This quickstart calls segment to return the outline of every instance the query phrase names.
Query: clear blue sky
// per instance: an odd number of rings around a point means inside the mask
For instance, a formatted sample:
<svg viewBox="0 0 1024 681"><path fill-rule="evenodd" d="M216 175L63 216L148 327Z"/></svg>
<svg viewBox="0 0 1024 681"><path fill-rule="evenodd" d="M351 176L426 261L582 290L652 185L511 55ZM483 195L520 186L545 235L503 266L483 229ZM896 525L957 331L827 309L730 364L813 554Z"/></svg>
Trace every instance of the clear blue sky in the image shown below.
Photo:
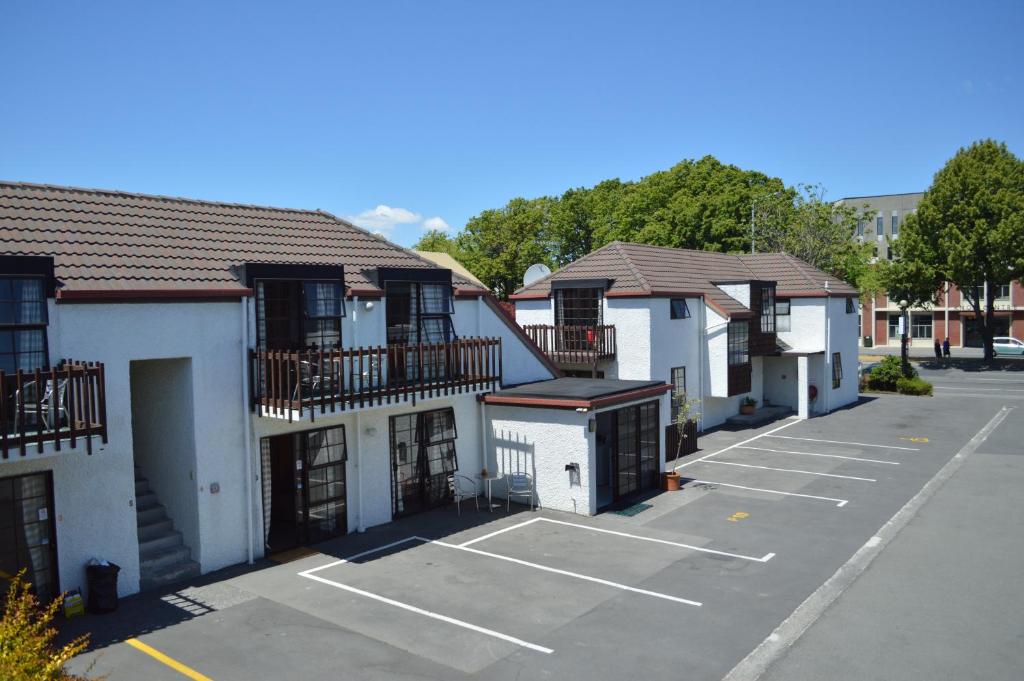
<svg viewBox="0 0 1024 681"><path fill-rule="evenodd" d="M711 154L724 161L782 177L786 183L822 182L831 197L923 190L946 158L976 138L994 137L1024 156L1024 2L820 2L430 2L47 2L6 2L0 28L0 178L326 210L353 217L408 246L424 231L424 222L460 228L470 216L515 197L551 194L611 177L634 179L684 159Z"/></svg>

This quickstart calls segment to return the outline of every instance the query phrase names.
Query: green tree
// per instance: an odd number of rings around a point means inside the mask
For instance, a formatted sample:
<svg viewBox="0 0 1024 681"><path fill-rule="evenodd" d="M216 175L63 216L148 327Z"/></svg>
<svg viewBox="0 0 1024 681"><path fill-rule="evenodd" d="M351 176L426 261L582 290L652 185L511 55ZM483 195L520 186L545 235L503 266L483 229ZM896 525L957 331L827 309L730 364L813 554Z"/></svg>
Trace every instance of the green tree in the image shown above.
<svg viewBox="0 0 1024 681"><path fill-rule="evenodd" d="M455 258L456 244L455 240L451 239L445 231L439 230L428 230L413 247L415 250L447 253Z"/></svg>
<svg viewBox="0 0 1024 681"><path fill-rule="evenodd" d="M1024 163L1006 148L1006 144L983 139L959 151L935 176L914 214L909 216L894 249L898 259L890 268L887 279L891 298L905 298L913 304L935 301L943 282L948 281L956 285L971 305L981 324L986 362L994 358L994 285L1024 276ZM983 295L983 282L988 282L987 295Z"/></svg>

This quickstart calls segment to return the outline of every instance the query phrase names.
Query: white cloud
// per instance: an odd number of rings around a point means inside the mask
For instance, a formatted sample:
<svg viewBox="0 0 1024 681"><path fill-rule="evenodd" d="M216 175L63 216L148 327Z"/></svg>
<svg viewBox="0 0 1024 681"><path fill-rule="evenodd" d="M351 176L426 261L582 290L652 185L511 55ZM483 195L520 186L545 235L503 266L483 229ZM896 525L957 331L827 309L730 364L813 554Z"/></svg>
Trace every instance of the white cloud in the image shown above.
<svg viewBox="0 0 1024 681"><path fill-rule="evenodd" d="M445 220L438 216L434 216L423 221L423 228L429 230L434 230L447 231L451 229L449 224Z"/></svg>
<svg viewBox="0 0 1024 681"><path fill-rule="evenodd" d="M373 209L365 210L357 215L345 216L348 220L359 226L372 231L389 232L399 225L419 223L422 219L422 215L399 207L393 207L382 204Z"/></svg>

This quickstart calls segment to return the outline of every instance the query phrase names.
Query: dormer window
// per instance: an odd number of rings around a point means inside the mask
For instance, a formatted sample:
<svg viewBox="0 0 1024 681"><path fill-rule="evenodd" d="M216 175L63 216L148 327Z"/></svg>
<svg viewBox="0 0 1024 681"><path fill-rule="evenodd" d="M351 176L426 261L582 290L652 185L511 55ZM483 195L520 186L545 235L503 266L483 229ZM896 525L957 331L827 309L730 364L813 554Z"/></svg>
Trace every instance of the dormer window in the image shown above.
<svg viewBox="0 0 1024 681"><path fill-rule="evenodd" d="M246 283L255 290L257 346L262 349L281 350L327 350L340 348L342 344L341 319L346 315L343 269L337 266L309 266L285 264L251 264L246 266Z"/></svg>
<svg viewBox="0 0 1024 681"><path fill-rule="evenodd" d="M555 325L560 326L585 327L595 327L601 325L602 315L603 288L587 287L585 288L561 288L555 290Z"/></svg>
<svg viewBox="0 0 1024 681"><path fill-rule="evenodd" d="M455 337L451 315L455 312L452 291L451 271L444 269L410 268L381 268L378 273L386 299L386 331L388 345L438 344L451 342Z"/></svg>

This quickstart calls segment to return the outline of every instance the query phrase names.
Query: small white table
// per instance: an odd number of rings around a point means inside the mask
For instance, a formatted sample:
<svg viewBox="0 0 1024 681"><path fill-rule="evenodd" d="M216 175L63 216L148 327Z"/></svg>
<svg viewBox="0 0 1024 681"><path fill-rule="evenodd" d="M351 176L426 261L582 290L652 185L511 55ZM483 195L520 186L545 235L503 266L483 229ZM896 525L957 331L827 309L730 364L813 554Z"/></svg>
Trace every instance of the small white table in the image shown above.
<svg viewBox="0 0 1024 681"><path fill-rule="evenodd" d="M480 476L483 481L484 480L486 493L488 509L492 512L495 507L499 507L501 504L494 504L492 498L492 485L494 481L503 479L504 475L500 475L496 476L485 476L487 477Z"/></svg>

